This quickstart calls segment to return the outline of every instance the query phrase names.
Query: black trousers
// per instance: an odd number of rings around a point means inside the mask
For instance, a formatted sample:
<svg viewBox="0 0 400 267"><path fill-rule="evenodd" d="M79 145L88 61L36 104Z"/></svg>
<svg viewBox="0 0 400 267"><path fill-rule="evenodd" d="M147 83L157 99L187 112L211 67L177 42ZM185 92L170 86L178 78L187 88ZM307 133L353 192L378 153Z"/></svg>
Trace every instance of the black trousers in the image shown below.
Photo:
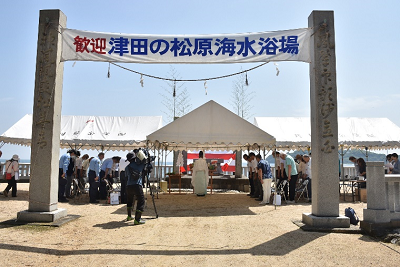
<svg viewBox="0 0 400 267"><path fill-rule="evenodd" d="M142 213L144 210L145 200L144 196L143 189L142 185L127 185L126 189L127 199L127 206L128 208L132 208L134 203L134 198L136 198L137 202L136 210L140 210Z"/></svg>
<svg viewBox="0 0 400 267"><path fill-rule="evenodd" d="M89 185L90 183L89 194L90 202L95 202L98 196L99 192L99 181L95 181L94 179L96 178L96 172L92 170L90 170L89 173Z"/></svg>
<svg viewBox="0 0 400 267"><path fill-rule="evenodd" d="M297 180L298 179L298 175L291 175L291 180L289 182L289 197L290 201L294 201L296 192L295 192Z"/></svg>
<svg viewBox="0 0 400 267"><path fill-rule="evenodd" d="M250 177L249 176L250 191L250 195L254 195L255 190L254 185L254 179Z"/></svg>
<svg viewBox="0 0 400 267"><path fill-rule="evenodd" d="M305 179L308 180L307 189L308 193L307 198L311 198L310 199L312 198L312 194L310 193L312 193L311 188L311 179L308 177Z"/></svg>
<svg viewBox="0 0 400 267"><path fill-rule="evenodd" d="M65 176L64 178L62 177L63 173L63 168L59 168L59 184L58 195L58 199L59 201L65 199L65 190L67 182L67 180Z"/></svg>
<svg viewBox="0 0 400 267"><path fill-rule="evenodd" d="M100 199L104 200L107 199L107 185L105 181L102 179L106 178L105 173L105 171L101 170L99 176L100 180L99 187L99 195Z"/></svg>
<svg viewBox="0 0 400 267"><path fill-rule="evenodd" d="M11 188L12 192L12 197L16 197L17 191L17 183L15 179L15 176L11 176L13 177L9 180L7 180L8 182L8 184L6 188L5 189L6 192L8 193Z"/></svg>
<svg viewBox="0 0 400 267"><path fill-rule="evenodd" d="M125 175L125 171L121 171L120 174L121 190L121 203L125 204L126 202L127 204L126 186L127 182L127 177Z"/></svg>
<svg viewBox="0 0 400 267"><path fill-rule="evenodd" d="M254 172L252 173L254 188L254 196L259 197L257 198L261 198L263 197L263 193L262 186L261 182L256 172Z"/></svg>

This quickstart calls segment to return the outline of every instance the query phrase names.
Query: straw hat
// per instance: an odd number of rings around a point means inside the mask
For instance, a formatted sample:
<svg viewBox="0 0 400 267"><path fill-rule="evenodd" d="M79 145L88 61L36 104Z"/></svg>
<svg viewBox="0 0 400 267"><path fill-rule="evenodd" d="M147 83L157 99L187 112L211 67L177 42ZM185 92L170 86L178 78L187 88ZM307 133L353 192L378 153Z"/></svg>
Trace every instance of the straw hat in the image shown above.
<svg viewBox="0 0 400 267"><path fill-rule="evenodd" d="M19 161L20 159L18 155L16 154L14 155L13 155L12 159L16 161Z"/></svg>

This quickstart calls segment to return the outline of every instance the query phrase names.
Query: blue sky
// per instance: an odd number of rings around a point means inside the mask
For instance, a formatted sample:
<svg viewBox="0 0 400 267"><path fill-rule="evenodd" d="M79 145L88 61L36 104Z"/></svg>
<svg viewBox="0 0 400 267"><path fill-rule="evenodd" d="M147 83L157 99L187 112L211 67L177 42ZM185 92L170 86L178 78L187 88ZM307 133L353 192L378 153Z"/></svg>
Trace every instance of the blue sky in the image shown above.
<svg viewBox="0 0 400 267"><path fill-rule="evenodd" d="M4 132L26 114L32 113L39 14L40 9L61 9L67 17L67 28L106 32L156 34L202 34L256 32L303 28L308 26L308 17L313 10L333 10L335 14L336 51L338 96L338 112L340 117L387 117L400 127L399 105L400 95L398 75L400 54L396 47L400 40L398 26L399 1L280 1L182 1L54 1L22 1L14 0L0 8L0 33L3 38L0 47L2 54L0 69L0 112L1 116L0 133ZM139 84L140 76L111 66L111 78L107 78L108 63L80 62L65 62L64 69L62 115L93 115L116 116L163 115L162 97L164 82L145 77L143 89ZM252 103L254 116L309 116L309 64L297 62L279 62L280 75L276 76L275 65L269 64L248 73L250 84L249 90L256 92ZM207 96L202 82L185 84L193 109L212 99L231 110L230 97L235 77L208 82ZM239 64L187 65L173 65L182 78L202 78L228 74L253 67L258 64ZM167 76L171 65L156 64L125 64L131 69L158 76ZM6 158L17 152L21 158L30 158L30 149L5 144L2 150Z"/></svg>

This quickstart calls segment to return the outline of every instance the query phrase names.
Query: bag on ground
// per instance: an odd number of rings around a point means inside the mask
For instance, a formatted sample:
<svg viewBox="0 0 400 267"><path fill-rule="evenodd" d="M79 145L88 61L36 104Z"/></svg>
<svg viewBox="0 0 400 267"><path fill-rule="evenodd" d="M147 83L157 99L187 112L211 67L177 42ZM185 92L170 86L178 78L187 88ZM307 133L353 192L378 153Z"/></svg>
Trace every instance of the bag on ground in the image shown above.
<svg viewBox="0 0 400 267"><path fill-rule="evenodd" d="M345 209L345 216L350 218L350 223L354 225L358 225L359 219L355 211L355 210L350 207L349 207Z"/></svg>
<svg viewBox="0 0 400 267"><path fill-rule="evenodd" d="M277 194L275 194L274 197L273 201L273 205L281 205L281 195Z"/></svg>

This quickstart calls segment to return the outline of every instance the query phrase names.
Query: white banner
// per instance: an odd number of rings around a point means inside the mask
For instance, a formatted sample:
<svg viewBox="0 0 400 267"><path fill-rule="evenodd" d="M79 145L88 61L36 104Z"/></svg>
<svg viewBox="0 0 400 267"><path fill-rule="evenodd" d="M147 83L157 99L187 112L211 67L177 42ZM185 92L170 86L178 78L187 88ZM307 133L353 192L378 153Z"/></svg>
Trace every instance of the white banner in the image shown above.
<svg viewBox="0 0 400 267"><path fill-rule="evenodd" d="M62 29L63 44L62 53L62 61L92 61L146 63L166 63L170 64L189 63L235 63L281 61L295 61L310 62L310 42L311 28L269 32L232 34L194 35L166 35L124 34L92 32L68 29Z"/></svg>

